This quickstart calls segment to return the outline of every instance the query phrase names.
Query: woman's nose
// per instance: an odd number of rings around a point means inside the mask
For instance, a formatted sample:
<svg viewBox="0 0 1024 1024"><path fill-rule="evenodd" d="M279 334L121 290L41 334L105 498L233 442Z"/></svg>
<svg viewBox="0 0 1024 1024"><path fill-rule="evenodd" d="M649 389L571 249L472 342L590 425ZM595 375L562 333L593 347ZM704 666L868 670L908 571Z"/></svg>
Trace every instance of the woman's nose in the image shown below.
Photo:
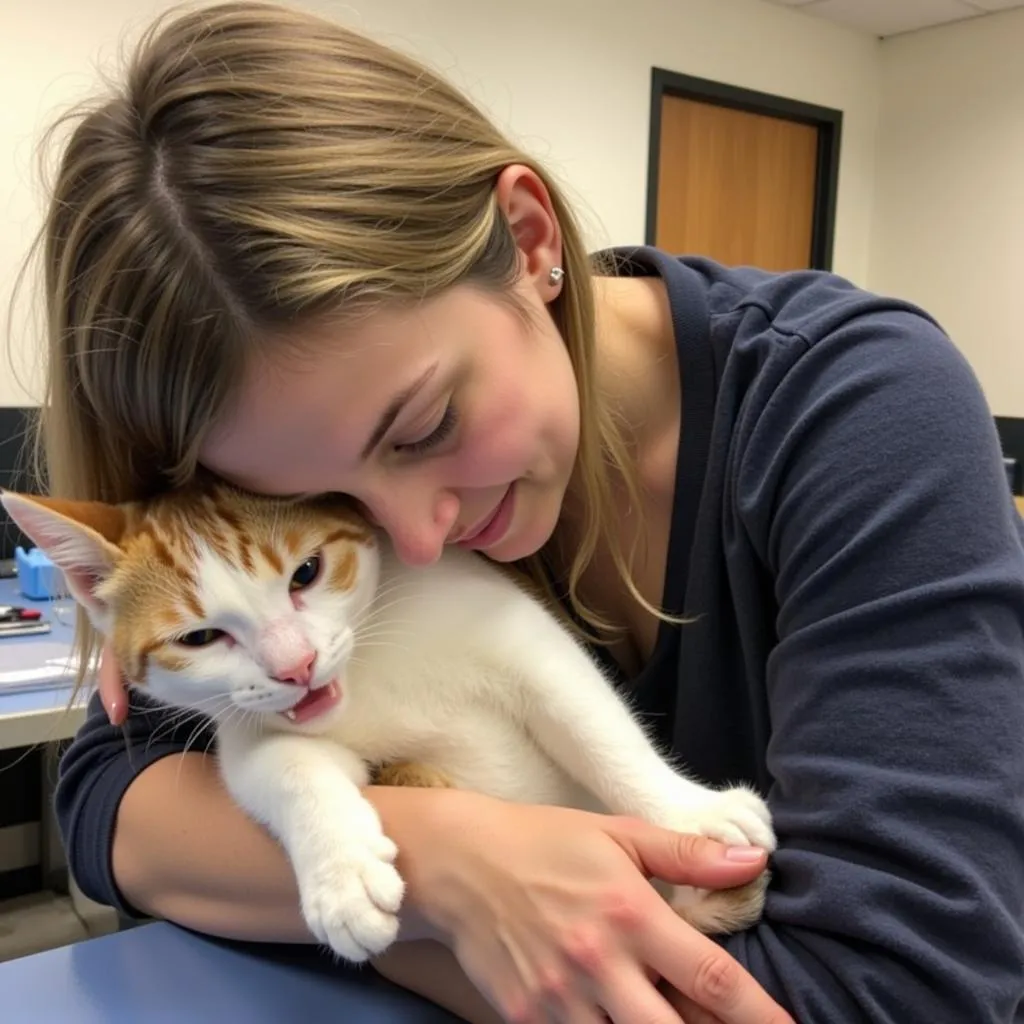
<svg viewBox="0 0 1024 1024"><path fill-rule="evenodd" d="M435 496L432 501L416 502L407 498L373 510L373 514L383 529L388 533L398 558L407 566L420 567L432 564L440 558L447 538L454 527L459 511L459 502L456 496L450 493L442 493Z"/></svg>

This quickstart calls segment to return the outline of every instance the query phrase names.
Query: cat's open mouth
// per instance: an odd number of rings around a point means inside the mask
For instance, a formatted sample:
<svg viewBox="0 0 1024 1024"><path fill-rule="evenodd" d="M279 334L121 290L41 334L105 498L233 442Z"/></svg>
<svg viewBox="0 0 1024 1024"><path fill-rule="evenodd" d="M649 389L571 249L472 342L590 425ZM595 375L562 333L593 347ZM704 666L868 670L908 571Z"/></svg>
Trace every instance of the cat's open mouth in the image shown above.
<svg viewBox="0 0 1024 1024"><path fill-rule="evenodd" d="M300 724L310 721L337 705L341 696L341 689L337 680L332 680L328 685L314 689L310 689L304 697L290 709L282 713L291 721Z"/></svg>

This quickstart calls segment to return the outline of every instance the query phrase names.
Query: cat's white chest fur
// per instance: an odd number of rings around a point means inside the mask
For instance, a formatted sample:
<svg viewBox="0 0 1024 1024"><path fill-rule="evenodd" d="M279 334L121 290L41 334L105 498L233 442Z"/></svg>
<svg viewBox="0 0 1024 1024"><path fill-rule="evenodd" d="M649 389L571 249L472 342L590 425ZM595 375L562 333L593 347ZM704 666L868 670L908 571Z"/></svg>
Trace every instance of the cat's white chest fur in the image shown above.
<svg viewBox="0 0 1024 1024"><path fill-rule="evenodd" d="M457 786L516 801L596 808L600 804L536 743L527 726L528 691L523 689L523 659L553 674L564 672L566 687L571 691L579 653L572 639L561 630L529 629L535 621L533 602L513 583L470 555L456 551L432 567L410 573L388 556L383 557L381 597L361 630L342 685L343 702L324 733L375 764L406 760L435 767ZM588 680L582 680L575 706L577 715L588 715ZM520 648L524 658L509 661L510 646ZM597 668L588 664L588 675L596 676Z"/></svg>

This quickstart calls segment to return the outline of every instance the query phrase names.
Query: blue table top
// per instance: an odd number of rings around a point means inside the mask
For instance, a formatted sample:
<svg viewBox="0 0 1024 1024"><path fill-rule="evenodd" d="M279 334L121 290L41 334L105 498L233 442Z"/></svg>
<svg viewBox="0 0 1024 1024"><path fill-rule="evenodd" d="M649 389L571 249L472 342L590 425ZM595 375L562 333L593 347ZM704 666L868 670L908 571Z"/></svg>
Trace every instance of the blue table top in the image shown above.
<svg viewBox="0 0 1024 1024"><path fill-rule="evenodd" d="M314 957L309 947L256 946L212 940L161 922L0 964L0 1017L7 1024L261 1024L454 1024L458 1018L384 981L368 967L358 970L334 966L327 958Z"/></svg>

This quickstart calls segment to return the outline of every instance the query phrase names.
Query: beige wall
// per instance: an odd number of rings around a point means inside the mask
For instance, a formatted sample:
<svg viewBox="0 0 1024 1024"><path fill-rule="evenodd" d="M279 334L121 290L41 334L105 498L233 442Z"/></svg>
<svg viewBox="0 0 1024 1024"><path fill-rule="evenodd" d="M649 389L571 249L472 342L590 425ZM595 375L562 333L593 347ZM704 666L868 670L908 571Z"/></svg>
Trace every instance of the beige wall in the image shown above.
<svg viewBox="0 0 1024 1024"><path fill-rule="evenodd" d="M310 0L309 6L382 33L439 65L560 174L580 200L593 245L642 242L646 188L650 71L653 65L845 110L845 118L835 255L835 268L863 283L868 267L879 82L877 41L854 31L753 0L518 0L513 5L490 0ZM41 128L54 112L93 89L95 62L108 67L122 38L129 38L165 3L154 0L34 0L5 5L0 42L0 93L9 100L0 107L0 133L8 143L0 151L0 308L6 309L10 281L39 219L38 185L33 179L33 148ZM14 343L27 394L0 363L0 406L38 398L38 334L24 308L15 319Z"/></svg>
<svg viewBox="0 0 1024 1024"><path fill-rule="evenodd" d="M525 0L508 8L492 0L307 0L309 6L366 28L422 55L453 77L531 150L549 162L577 197L594 246L642 241L646 184L650 69L654 65L842 109L845 115L834 268L861 284L916 300L937 315L974 365L995 413L1024 417L1024 337L1017 301L1024 273L1024 11L1013 11L883 41L756 0ZM6 10L0 44L0 91L14 101L0 106L0 135L9 142L0 152L0 311L6 312L11 281L39 220L41 192L33 156L40 132L53 115L96 87L96 65L110 69L120 46L166 4L161 0L40 0ZM21 306L12 324L17 380L0 360L0 405L37 400L39 391L38 302Z"/></svg>
<svg viewBox="0 0 1024 1024"><path fill-rule="evenodd" d="M869 276L869 286L917 301L938 317L972 363L996 415L1024 417L1024 116L1024 9L883 41L882 47L882 96L878 166Z"/></svg>

